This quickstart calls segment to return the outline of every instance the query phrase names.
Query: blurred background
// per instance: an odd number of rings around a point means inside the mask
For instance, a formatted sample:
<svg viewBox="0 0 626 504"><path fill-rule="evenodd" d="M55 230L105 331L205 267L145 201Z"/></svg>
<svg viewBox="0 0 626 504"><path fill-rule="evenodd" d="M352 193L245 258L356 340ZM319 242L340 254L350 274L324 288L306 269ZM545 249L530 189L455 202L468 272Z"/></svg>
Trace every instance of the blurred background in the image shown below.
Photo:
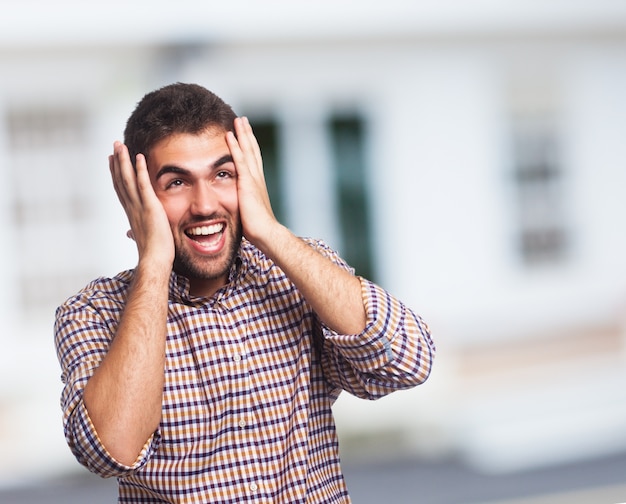
<svg viewBox="0 0 626 504"><path fill-rule="evenodd" d="M344 459L354 466L367 460L406 472L405 484L421 473L433 481L445 474L442 488L464 485L460 473L487 476L487 485L510 481L517 475L548 475L572 464L606 474L626 457L626 234L621 226L626 212L626 2L615 0L527 0L522 2L419 0L289 2L284 0L78 2L67 0L0 1L0 214L2 283L0 297L0 490L22 488L83 474L63 440L59 399L61 381L53 343L54 308L92 279L135 266L136 252L109 178L107 157L137 101L148 91L175 81L197 82L216 92L251 121L261 143L273 204L279 218L297 234L325 238L358 270L409 304L430 324L438 349L433 373L426 385L370 403L342 395L335 406ZM626 484L624 471L605 484ZM377 477L361 472L363 484Z"/></svg>

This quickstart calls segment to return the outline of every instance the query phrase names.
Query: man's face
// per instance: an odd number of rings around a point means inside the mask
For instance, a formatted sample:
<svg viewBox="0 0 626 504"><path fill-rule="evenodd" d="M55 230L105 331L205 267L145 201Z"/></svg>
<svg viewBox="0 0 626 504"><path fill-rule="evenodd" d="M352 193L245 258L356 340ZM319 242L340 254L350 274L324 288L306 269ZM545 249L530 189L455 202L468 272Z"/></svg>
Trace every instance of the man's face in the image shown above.
<svg viewBox="0 0 626 504"><path fill-rule="evenodd" d="M175 134L160 141L150 150L147 162L152 185L168 216L176 248L174 271L191 279L191 294L209 296L226 283L229 270L241 242L242 230L238 210L237 179L235 166L225 139L225 132L220 129L211 129L199 134Z"/></svg>

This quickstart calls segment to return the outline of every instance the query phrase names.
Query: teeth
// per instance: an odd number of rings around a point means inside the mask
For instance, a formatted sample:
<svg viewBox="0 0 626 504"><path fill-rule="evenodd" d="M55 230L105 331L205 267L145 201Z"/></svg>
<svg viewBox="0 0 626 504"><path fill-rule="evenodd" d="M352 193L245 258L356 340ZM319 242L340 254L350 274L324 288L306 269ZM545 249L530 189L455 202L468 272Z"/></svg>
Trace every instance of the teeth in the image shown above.
<svg viewBox="0 0 626 504"><path fill-rule="evenodd" d="M198 236L208 236L222 231L224 226L223 224L214 224L209 226L200 226L187 230L187 235Z"/></svg>

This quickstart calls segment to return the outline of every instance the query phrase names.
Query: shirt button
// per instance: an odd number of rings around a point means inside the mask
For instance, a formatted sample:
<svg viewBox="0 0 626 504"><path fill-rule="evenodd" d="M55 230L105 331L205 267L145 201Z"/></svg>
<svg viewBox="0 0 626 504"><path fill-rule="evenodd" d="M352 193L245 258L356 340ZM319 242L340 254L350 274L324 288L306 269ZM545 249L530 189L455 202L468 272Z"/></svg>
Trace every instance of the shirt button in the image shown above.
<svg viewBox="0 0 626 504"><path fill-rule="evenodd" d="M237 354L236 353L233 357L233 359L236 363L237 362L241 361L242 358L241 355Z"/></svg>
<svg viewBox="0 0 626 504"><path fill-rule="evenodd" d="M239 426L239 427L243 428L246 427L247 424L245 420L240 420L238 424Z"/></svg>
<svg viewBox="0 0 626 504"><path fill-rule="evenodd" d="M257 491L258 489L258 485L254 483L251 483L249 487L249 489L253 492Z"/></svg>

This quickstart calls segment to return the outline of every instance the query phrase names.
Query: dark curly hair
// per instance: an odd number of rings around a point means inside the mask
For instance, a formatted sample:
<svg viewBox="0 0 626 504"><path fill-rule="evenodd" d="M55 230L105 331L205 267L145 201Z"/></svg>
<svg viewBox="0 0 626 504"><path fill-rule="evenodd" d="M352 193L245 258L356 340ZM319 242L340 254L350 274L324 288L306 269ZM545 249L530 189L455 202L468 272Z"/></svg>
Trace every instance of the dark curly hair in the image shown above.
<svg viewBox="0 0 626 504"><path fill-rule="evenodd" d="M127 122L124 132L124 142L128 148L133 164L138 153L144 154L147 158L152 147L161 140L174 134L183 133L197 134L214 127L227 131L233 131L236 115L232 108L216 95L200 85L177 82L163 87L147 94L140 100Z"/></svg>

